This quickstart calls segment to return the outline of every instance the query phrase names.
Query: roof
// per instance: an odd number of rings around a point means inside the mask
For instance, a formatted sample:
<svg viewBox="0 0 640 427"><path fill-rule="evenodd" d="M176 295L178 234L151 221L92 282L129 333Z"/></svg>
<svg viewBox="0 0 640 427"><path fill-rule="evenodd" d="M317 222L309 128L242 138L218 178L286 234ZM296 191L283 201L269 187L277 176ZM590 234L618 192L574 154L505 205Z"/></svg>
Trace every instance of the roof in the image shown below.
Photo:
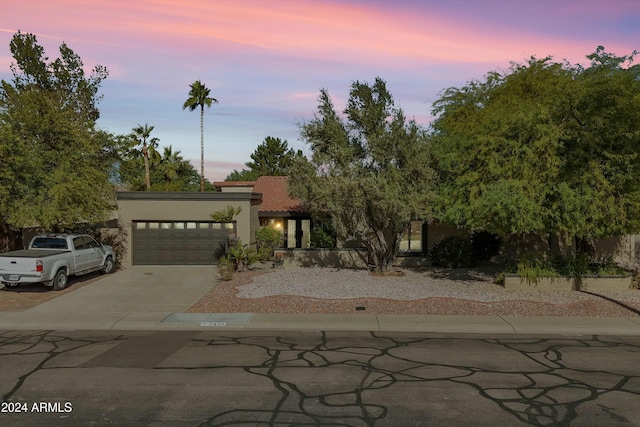
<svg viewBox="0 0 640 427"><path fill-rule="evenodd" d="M219 181L213 183L216 188L229 187L251 187L255 185L257 181Z"/></svg>
<svg viewBox="0 0 640 427"><path fill-rule="evenodd" d="M262 193L262 202L259 208L259 213L285 213L304 212L298 199L294 198L289 194L288 187L288 176L261 176L256 182L253 191L255 193Z"/></svg>

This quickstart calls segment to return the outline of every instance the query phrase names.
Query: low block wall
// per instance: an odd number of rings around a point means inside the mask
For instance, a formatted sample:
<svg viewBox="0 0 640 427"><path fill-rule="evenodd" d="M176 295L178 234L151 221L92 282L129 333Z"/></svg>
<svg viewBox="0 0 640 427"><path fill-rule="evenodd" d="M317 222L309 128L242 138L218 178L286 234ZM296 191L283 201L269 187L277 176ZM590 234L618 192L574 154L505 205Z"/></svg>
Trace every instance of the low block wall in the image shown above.
<svg viewBox="0 0 640 427"><path fill-rule="evenodd" d="M319 267L342 268L353 268L362 269L367 268L366 255L366 251L361 249L288 249L286 250L276 250L276 252L284 252L284 267Z"/></svg>
<svg viewBox="0 0 640 427"><path fill-rule="evenodd" d="M364 249L357 248L343 248L339 249L278 249L275 253L283 253L284 260L283 267L320 267L341 268L364 269L368 268L366 252ZM426 265L427 262L425 256L399 256L391 263L392 267L417 267Z"/></svg>
<svg viewBox="0 0 640 427"><path fill-rule="evenodd" d="M505 289L518 290L529 290L533 289L540 290L573 290L592 291L615 290L629 290L632 283L632 275L627 276L600 277L594 276L586 276L577 281L573 278L561 277L548 277L540 278L537 283L528 283L526 279L522 279L518 276L506 276L504 282Z"/></svg>

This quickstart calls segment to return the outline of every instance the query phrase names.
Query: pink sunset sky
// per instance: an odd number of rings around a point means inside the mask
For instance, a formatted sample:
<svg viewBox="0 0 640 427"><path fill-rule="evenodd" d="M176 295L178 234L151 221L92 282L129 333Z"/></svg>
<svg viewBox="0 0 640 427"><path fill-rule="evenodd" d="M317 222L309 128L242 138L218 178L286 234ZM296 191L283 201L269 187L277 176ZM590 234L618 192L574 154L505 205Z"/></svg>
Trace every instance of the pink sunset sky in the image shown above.
<svg viewBox="0 0 640 427"><path fill-rule="evenodd" d="M88 69L97 64L106 66L111 73L100 89L102 94L100 127L115 134L129 133L138 123L153 125L161 146L170 145L199 169L199 113L181 110L191 83L199 78L220 102L205 111L205 175L211 180L222 180L232 169L240 169L267 135L286 139L291 147L304 149L305 143L299 140L299 124L313 117L320 88L328 88L337 107L342 109L352 80L372 82L377 75L386 80L398 106L409 116L428 127L431 104L446 87L459 86L492 70L505 70L511 61L521 62L533 55L586 64L585 56L602 44L609 51L622 56L640 48L640 0L338 0L230 0L4 0L0 20L0 79L11 80L9 42L14 32L34 33L52 59L63 41L81 56Z"/></svg>

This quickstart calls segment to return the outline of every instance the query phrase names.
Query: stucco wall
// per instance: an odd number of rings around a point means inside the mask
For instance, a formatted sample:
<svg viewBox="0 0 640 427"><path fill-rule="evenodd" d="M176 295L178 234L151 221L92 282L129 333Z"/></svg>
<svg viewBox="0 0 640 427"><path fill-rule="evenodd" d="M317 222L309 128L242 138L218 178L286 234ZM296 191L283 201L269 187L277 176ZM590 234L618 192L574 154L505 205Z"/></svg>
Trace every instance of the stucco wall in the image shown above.
<svg viewBox="0 0 640 427"><path fill-rule="evenodd" d="M139 221L211 221L211 214L224 209L229 205L242 208L242 212L235 218L238 238L244 243L249 243L253 241L254 229L252 228L257 221L257 210L250 203L255 197L250 193L150 193L142 192L138 193L118 193L118 218L119 224L127 234L126 251L121 264L124 268L132 264L132 222Z"/></svg>

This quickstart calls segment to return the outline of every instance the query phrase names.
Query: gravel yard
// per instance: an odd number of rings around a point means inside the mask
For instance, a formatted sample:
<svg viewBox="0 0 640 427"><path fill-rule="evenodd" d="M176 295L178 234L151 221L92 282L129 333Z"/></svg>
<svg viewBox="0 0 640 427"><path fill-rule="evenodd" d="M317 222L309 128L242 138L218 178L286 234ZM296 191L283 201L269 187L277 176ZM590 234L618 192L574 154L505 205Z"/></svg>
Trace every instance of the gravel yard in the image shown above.
<svg viewBox="0 0 640 427"><path fill-rule="evenodd" d="M221 281L188 311L193 312L313 313L435 314L468 315L572 316L605 317L640 317L640 290L598 292L598 294L572 291L539 291L535 290L519 291L507 290L493 283L494 272L475 270L448 270L428 269L420 271L402 269L403 276L375 276L364 270L325 268L289 268L285 269L261 269L237 274L232 281L225 282Z"/></svg>

